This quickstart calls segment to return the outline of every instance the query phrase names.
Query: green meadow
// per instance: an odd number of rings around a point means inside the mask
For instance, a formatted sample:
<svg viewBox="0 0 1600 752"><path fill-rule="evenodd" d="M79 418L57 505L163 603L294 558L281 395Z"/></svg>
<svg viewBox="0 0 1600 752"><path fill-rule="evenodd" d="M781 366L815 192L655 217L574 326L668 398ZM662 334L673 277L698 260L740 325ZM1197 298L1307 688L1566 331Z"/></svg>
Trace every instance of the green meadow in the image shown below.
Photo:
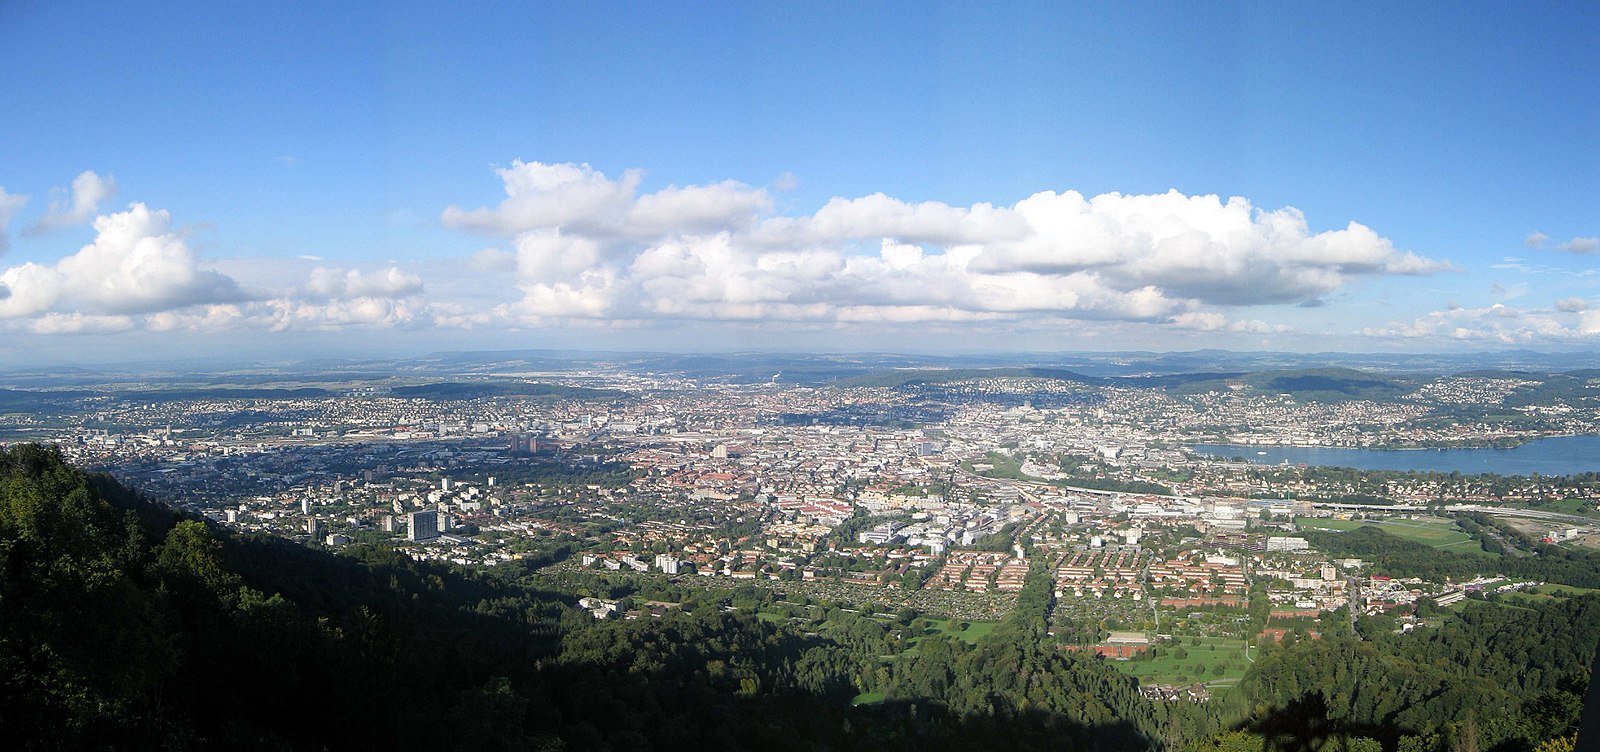
<svg viewBox="0 0 1600 752"><path fill-rule="evenodd" d="M1215 687L1232 686L1244 675L1250 663L1245 654L1243 640L1235 638L1203 638L1179 638L1173 642L1159 645L1163 655L1155 659L1110 660L1112 665L1145 683L1178 684L1204 683ZM1190 645L1197 640L1199 645Z"/></svg>
<svg viewBox="0 0 1600 752"><path fill-rule="evenodd" d="M1347 531L1365 527L1376 527L1388 534L1440 549L1462 553L1483 553L1477 541L1457 526L1454 520L1436 517L1426 517L1419 519L1387 518L1372 520L1348 520L1328 518L1296 518L1296 524L1300 529L1341 530Z"/></svg>

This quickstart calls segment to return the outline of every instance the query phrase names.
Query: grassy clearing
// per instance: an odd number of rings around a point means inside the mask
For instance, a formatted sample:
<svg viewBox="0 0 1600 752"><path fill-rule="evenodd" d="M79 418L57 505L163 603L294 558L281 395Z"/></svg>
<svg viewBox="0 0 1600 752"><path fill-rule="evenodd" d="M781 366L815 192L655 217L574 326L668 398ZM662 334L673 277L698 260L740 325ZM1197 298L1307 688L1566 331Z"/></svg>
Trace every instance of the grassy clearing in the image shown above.
<svg viewBox="0 0 1600 752"><path fill-rule="evenodd" d="M1230 686L1237 683L1250 665L1245 656L1243 640L1231 638L1198 638L1200 645L1190 645L1191 638L1180 638L1175 642L1160 646L1164 654L1160 658L1145 660L1111 661L1112 665L1146 683L1181 684L1200 682L1215 686ZM1175 655L1180 648L1186 655L1181 658Z"/></svg>
<svg viewBox="0 0 1600 752"><path fill-rule="evenodd" d="M1592 588L1588 588L1559 584L1545 584L1535 587L1540 593L1556 596L1567 597L1589 595L1600 593L1600 589Z"/></svg>
<svg viewBox="0 0 1600 752"><path fill-rule="evenodd" d="M1509 603L1528 603L1530 604L1558 600L1557 596L1541 593L1515 592L1506 594L1502 596L1502 600Z"/></svg>
<svg viewBox="0 0 1600 752"><path fill-rule="evenodd" d="M1300 529L1314 529L1347 531L1365 527L1377 527L1386 533L1434 547L1465 553L1482 550L1473 538L1457 526L1454 520L1434 517L1427 517L1415 520L1402 519L1358 520L1346 520L1327 518L1297 518L1296 523Z"/></svg>
<svg viewBox="0 0 1600 752"><path fill-rule="evenodd" d="M990 451L983 462L992 465L992 469L979 473L987 477L1005 479L1037 481L1043 480L1021 473L1021 461L1001 452ZM961 464L963 469L969 472L976 472L971 462L965 462Z"/></svg>
<svg viewBox="0 0 1600 752"><path fill-rule="evenodd" d="M903 653L914 654L919 650L921 641L927 637L937 635L952 636L969 643L974 643L993 632L999 622L991 621L976 621L958 620L955 624L956 629L951 629L950 619L941 619L919 618L911 624L911 636Z"/></svg>
<svg viewBox="0 0 1600 752"><path fill-rule="evenodd" d="M970 643L975 643L981 638L993 632L998 623L993 621L977 621L955 620L936 618L922 618L913 622L912 626L916 641L936 634L956 637Z"/></svg>
<svg viewBox="0 0 1600 752"><path fill-rule="evenodd" d="M1532 612L1534 610L1529 608L1530 600L1524 597L1503 597L1497 601L1480 601L1473 599L1466 599L1446 608L1458 612L1475 607L1500 608Z"/></svg>
<svg viewBox="0 0 1600 752"><path fill-rule="evenodd" d="M972 622L962 622L965 626L957 632L946 632L969 643L975 643L982 638L993 632L999 622L991 621L974 621Z"/></svg>
<svg viewBox="0 0 1600 752"><path fill-rule="evenodd" d="M1535 603L1600 593L1600 589L1585 588L1558 584L1543 584L1527 590L1508 593L1502 596L1503 600L1524 603Z"/></svg>
<svg viewBox="0 0 1600 752"><path fill-rule="evenodd" d="M861 693L851 700L851 705L869 705L883 703L886 697L885 693L881 692Z"/></svg>
<svg viewBox="0 0 1600 752"><path fill-rule="evenodd" d="M1433 546L1441 550L1464 554L1478 555L1488 557L1495 556L1483 550L1479 542L1474 539L1470 539L1463 541Z"/></svg>

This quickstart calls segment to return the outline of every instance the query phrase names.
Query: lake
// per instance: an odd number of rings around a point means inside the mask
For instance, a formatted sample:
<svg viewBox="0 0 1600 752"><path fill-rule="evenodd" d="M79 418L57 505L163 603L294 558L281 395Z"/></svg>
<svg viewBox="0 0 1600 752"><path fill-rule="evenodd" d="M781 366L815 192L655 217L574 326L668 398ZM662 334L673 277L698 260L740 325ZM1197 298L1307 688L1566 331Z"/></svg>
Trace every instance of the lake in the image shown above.
<svg viewBox="0 0 1600 752"><path fill-rule="evenodd" d="M1431 471L1448 473L1456 470L1464 474L1495 473L1505 475L1567 475L1600 470L1600 436L1584 435L1536 439L1515 448L1462 448L1405 450L1216 444L1199 444L1191 447L1196 453L1223 458L1242 457L1256 464L1299 464L1356 468L1363 470Z"/></svg>

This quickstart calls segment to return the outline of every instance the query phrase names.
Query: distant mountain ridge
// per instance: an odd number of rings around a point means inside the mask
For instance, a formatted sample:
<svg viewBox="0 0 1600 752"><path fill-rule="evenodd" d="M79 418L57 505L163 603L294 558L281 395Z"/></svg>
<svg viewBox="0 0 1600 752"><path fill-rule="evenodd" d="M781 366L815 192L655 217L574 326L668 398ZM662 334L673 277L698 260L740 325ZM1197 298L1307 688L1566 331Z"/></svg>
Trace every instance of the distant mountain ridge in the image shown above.
<svg viewBox="0 0 1600 752"><path fill-rule="evenodd" d="M1237 387L1253 389L1258 392L1284 394L1320 401L1342 401L1356 399L1387 400L1399 397L1413 390L1426 379L1393 377L1345 368L1326 368L1268 371L1252 373L1187 373L1143 376L1090 376L1070 370L1043 368L995 368L991 369L920 369L889 372L855 377L839 382L839 387L876 387L901 388L923 384L941 384L995 378L1037 379L1095 386L1111 386L1170 389L1179 393L1191 394L1227 390Z"/></svg>
<svg viewBox="0 0 1600 752"><path fill-rule="evenodd" d="M744 351L690 353L553 349L520 349L500 351L448 351L384 358L330 358L233 361L199 359L43 367L20 363L0 367L0 383L18 387L50 387L156 376L170 382L215 378L223 374L238 382L284 374L346 379L428 375L484 375L513 371L611 370L759 382L777 377L780 383L828 384L881 371L908 369L981 369L1014 368L1066 370L1089 377L1144 376L1202 373L1245 373L1326 368L1344 368L1388 374L1442 374L1493 371L1546 373L1591 370L1600 362L1600 352L1541 352L1522 350L1421 354L1199 350L1171 352L1038 352L931 354L867 352L817 353Z"/></svg>

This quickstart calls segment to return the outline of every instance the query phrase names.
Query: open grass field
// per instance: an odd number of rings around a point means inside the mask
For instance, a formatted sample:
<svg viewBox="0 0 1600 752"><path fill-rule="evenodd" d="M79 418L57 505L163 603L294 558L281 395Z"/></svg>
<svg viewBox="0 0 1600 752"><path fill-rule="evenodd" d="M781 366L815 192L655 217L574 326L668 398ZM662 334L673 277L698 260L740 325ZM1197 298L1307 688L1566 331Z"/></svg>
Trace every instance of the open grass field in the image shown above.
<svg viewBox="0 0 1600 752"><path fill-rule="evenodd" d="M1459 528L1453 519L1434 517L1425 517L1414 520L1399 518L1371 520L1346 520L1327 518L1296 518L1296 524L1300 529L1353 530L1366 526L1377 527L1386 533L1444 550L1462 553L1484 553L1477 541Z"/></svg>
<svg viewBox="0 0 1600 752"><path fill-rule="evenodd" d="M919 649L921 641L929 636L938 635L953 636L966 642L973 643L993 632L999 622L987 621L957 620L954 625L957 629L951 630L951 620L938 618L919 618L911 623L912 632L905 653L914 653Z"/></svg>
<svg viewBox="0 0 1600 752"><path fill-rule="evenodd" d="M975 643L983 637L993 632L999 622L991 621L964 621L959 624L961 628L953 632L948 629L948 624L941 623L938 628L941 633L952 635L969 643Z"/></svg>
<svg viewBox="0 0 1600 752"><path fill-rule="evenodd" d="M1470 539L1463 541L1438 545L1434 547L1442 550L1465 554L1478 555L1488 557L1492 557L1494 555L1484 551L1478 541L1474 539Z"/></svg>
<svg viewBox="0 0 1600 752"><path fill-rule="evenodd" d="M1585 588L1558 584L1543 584L1527 590L1509 593L1502 596L1503 600L1511 602L1528 603L1541 602L1567 598L1584 595L1600 594L1600 589Z"/></svg>
<svg viewBox="0 0 1600 752"><path fill-rule="evenodd" d="M1495 608L1529 612L1534 612L1530 606L1531 601L1519 594L1514 594L1510 597L1504 597L1496 602L1486 602L1473 599L1467 599L1448 606L1447 610L1459 613L1472 608Z"/></svg>
<svg viewBox="0 0 1600 752"><path fill-rule="evenodd" d="M1558 584L1543 584L1536 587L1538 593L1558 597L1567 597L1598 594L1600 589L1588 588Z"/></svg>
<svg viewBox="0 0 1600 752"><path fill-rule="evenodd" d="M1198 638L1200 645L1190 645L1191 638L1180 638L1175 642L1162 645L1164 656L1151 660L1110 661L1112 665L1146 683L1183 684L1202 682L1212 686L1232 686L1243 676L1250 664L1245 656L1243 640L1231 638ZM1180 658L1175 655L1181 647L1186 656Z"/></svg>

